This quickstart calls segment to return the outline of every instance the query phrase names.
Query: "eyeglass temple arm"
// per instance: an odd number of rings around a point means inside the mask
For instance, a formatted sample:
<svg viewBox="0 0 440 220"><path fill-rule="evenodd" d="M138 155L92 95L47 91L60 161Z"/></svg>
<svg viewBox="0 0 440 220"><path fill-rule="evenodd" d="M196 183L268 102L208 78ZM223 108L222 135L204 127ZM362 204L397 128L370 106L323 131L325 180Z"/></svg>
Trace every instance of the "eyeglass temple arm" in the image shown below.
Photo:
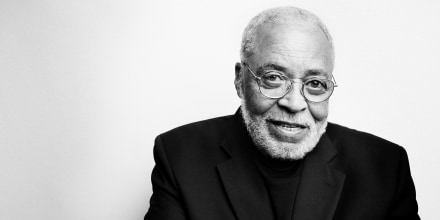
<svg viewBox="0 0 440 220"><path fill-rule="evenodd" d="M332 78L335 83L334 82L334 87L338 87L338 86L333 74L332 73Z"/></svg>
<svg viewBox="0 0 440 220"><path fill-rule="evenodd" d="M242 62L242 63L250 72L255 79L260 80L261 80L261 77L258 77L250 68L246 63Z"/></svg>

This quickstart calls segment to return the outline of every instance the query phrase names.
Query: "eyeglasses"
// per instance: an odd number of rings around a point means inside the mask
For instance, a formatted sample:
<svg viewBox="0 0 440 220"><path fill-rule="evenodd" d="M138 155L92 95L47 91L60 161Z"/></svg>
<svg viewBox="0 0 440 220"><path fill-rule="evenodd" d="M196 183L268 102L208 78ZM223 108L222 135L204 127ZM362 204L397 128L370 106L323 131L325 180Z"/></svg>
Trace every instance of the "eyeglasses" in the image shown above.
<svg viewBox="0 0 440 220"><path fill-rule="evenodd" d="M298 79L291 79L284 75L286 74L276 70L270 70L266 71L259 77L254 73L246 63L242 62L242 63L250 72L259 85L259 89L262 95L269 98L274 99L278 99L284 97L292 88L293 83L297 82L302 84L301 93L302 95L307 101L317 103L322 102L328 99L332 94L334 89L337 85L333 75L332 78L335 82L331 80L327 79L323 79L315 77L304 79L306 80Z"/></svg>

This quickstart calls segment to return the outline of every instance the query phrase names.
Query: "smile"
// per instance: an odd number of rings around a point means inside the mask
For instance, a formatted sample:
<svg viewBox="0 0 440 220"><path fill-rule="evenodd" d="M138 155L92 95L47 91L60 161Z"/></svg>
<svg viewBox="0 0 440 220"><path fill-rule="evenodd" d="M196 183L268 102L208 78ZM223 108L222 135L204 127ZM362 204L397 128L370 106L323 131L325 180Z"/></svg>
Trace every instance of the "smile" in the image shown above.
<svg viewBox="0 0 440 220"><path fill-rule="evenodd" d="M268 122L269 126L273 128L273 132L274 132L276 136L281 136L288 137L296 139L303 137L305 134L308 128L306 125L299 123L290 122L274 120L268 120Z"/></svg>
<svg viewBox="0 0 440 220"><path fill-rule="evenodd" d="M288 131L294 131L299 129L303 129L299 127L297 127L293 126L295 127L290 126L280 125L279 126L280 128Z"/></svg>
<svg viewBox="0 0 440 220"><path fill-rule="evenodd" d="M303 129L307 128L307 126L303 124L297 123L288 122L275 120L267 120L271 123L277 126L288 129Z"/></svg>

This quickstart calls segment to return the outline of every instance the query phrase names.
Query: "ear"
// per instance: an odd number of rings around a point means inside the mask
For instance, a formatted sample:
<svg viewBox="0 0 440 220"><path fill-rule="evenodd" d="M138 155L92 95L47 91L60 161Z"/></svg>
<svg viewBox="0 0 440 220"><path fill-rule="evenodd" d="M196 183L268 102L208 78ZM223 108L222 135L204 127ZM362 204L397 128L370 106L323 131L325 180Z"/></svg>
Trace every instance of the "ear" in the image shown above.
<svg viewBox="0 0 440 220"><path fill-rule="evenodd" d="M237 94L241 99L242 97L242 85L243 81L242 77L243 77L241 73L242 66L240 62L237 62L235 65L235 76L234 83L236 90Z"/></svg>

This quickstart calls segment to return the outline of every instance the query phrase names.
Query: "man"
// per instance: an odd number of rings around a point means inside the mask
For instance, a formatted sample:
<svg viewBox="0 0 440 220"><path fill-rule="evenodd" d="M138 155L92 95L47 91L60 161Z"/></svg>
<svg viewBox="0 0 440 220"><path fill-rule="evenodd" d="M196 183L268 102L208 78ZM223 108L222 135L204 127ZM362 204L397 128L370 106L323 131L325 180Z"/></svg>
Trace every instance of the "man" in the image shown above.
<svg viewBox="0 0 440 220"><path fill-rule="evenodd" d="M328 219L342 220L419 219L415 191L405 150L397 145L375 136L327 122L329 99L336 85L333 75L334 53L331 37L323 23L314 15L304 10L291 7L281 7L264 11L251 20L243 34L240 63L235 65L235 86L242 105L235 115L212 119L183 126L156 137L154 152L156 164L152 174L153 193L145 219L156 220L225 220L229 219L250 220L306 220L319 220Z"/></svg>

